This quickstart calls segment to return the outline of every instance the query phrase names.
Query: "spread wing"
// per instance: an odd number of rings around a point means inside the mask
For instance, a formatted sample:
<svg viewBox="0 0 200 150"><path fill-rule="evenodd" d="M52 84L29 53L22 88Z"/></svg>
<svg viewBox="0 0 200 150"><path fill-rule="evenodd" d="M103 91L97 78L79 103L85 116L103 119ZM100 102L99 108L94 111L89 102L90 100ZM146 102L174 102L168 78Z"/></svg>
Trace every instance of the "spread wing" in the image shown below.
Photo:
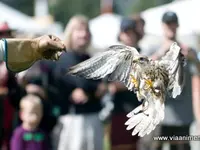
<svg viewBox="0 0 200 150"><path fill-rule="evenodd" d="M168 90L171 94L173 98L177 98L176 97L181 94L184 84L184 66L186 63L186 62L185 58L181 52L181 48L178 46L176 42L175 42L171 45L170 49L166 54L166 55L161 58L161 61L163 61L166 67L167 65L168 67L169 79Z"/></svg>
<svg viewBox="0 0 200 150"><path fill-rule="evenodd" d="M102 78L107 77L109 81L118 81L123 82L128 89L132 89L133 85L129 78L130 78L130 71L135 67L133 66L138 64L133 63L133 61L134 57L139 55L139 53L135 48L123 45L113 45L108 48L108 50L100 54L98 54L89 59L78 64L70 68L68 73L72 75L75 75L80 77L84 77L84 78L97 80Z"/></svg>

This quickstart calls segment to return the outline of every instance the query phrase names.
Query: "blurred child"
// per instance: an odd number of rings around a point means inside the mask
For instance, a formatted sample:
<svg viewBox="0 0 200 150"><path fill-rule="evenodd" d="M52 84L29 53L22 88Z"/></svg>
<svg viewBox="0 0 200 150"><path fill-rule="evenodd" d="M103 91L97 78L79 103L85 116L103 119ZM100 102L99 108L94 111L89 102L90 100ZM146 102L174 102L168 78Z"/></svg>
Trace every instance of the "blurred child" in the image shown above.
<svg viewBox="0 0 200 150"><path fill-rule="evenodd" d="M11 141L11 150L47 150L46 136L42 130L38 128L38 126L40 122L43 115L42 106L42 104L40 99L38 96L30 94L26 95L28 96L23 97L21 101L20 102L20 117L22 121L22 125L15 129Z"/></svg>

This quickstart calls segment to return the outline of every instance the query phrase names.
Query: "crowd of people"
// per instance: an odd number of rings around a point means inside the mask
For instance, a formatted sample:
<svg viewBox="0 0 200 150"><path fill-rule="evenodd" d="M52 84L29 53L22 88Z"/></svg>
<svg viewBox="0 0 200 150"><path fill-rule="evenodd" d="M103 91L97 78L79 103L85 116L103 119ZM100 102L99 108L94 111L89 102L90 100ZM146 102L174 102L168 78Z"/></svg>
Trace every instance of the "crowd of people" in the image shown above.
<svg viewBox="0 0 200 150"><path fill-rule="evenodd" d="M162 23L164 34L163 42L156 47L149 47L149 49L143 49L140 42L145 34L144 30L145 20L139 15L132 16L123 18L120 25L120 32L116 38L118 39L118 44L123 44L134 47L141 53L150 57L155 60L163 56L167 51L172 43L176 40L182 49L182 53L188 58L188 63L184 73L186 74L185 85L182 94L175 100L170 98L166 98L165 118L161 125L148 135L141 138L137 136L132 136L131 131L127 131L124 124L127 119L126 114L141 104L137 99L136 95L128 90L121 82L109 82L105 79L101 80L88 80L83 78L66 75L67 70L72 66L77 64L91 57L88 51L92 38L89 26L89 19L83 15L75 15L69 20L64 32L65 37L63 41L68 51L63 53L58 61L50 61L44 60L38 61L30 68L22 73L23 75L17 75L7 70L4 62L0 62L0 125L2 130L0 132L0 145L2 150L100 150L104 150L103 146L105 133L104 124L110 124L108 132L111 150L149 150L162 149L165 145L167 141L153 141L153 136L163 135L164 136L185 136L191 134L190 129L191 124L195 121L197 125L197 135L200 135L199 128L200 130L200 77L199 79L200 64L195 50L177 41L176 35L179 25L178 16L173 12L169 11L163 14ZM188 141L168 141L171 150L192 150L199 149L193 145ZM8 38L12 37L12 31L6 23L0 24L0 38Z"/></svg>

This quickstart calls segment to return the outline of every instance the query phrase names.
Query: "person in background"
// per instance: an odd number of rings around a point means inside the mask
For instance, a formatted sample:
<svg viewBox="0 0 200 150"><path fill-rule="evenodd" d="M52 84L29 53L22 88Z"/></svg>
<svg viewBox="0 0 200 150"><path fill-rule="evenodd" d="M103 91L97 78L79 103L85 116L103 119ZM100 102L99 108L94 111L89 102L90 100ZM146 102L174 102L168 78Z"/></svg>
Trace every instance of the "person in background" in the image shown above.
<svg viewBox="0 0 200 150"><path fill-rule="evenodd" d="M9 149L9 143L8 143L11 132L10 132L13 116L13 111L14 113L13 107L9 104L15 105L19 101L18 97L22 97L17 93L21 93L15 80L14 72L19 72L27 69L40 59L46 59L57 60L60 55L60 51L66 48L65 47L60 40L56 37L52 35L47 35L32 39L19 39L15 38L11 35L12 31L9 28L7 23L2 23L0 26L0 50L1 72L2 76L1 77L2 80L0 89L2 106L0 112L1 110L0 117L1 117L0 122L1 126L0 136L1 140L0 143L3 143L3 149ZM14 99L18 99L15 103ZM5 117L2 115L6 115Z"/></svg>
<svg viewBox="0 0 200 150"><path fill-rule="evenodd" d="M144 38L145 32L144 31L145 21L141 16L140 14L136 14L130 17L135 20L136 24L136 29L139 36L139 41L142 40L143 36Z"/></svg>
<svg viewBox="0 0 200 150"><path fill-rule="evenodd" d="M27 95L21 99L20 104L20 117L22 121L22 122L21 126L17 127L14 132L11 141L11 150L48 150L47 142L47 137L45 134L38 126L41 120L43 114L41 101L39 97L35 95L29 94Z"/></svg>
<svg viewBox="0 0 200 150"><path fill-rule="evenodd" d="M133 92L128 91L128 90L122 83L116 82L111 82L108 87L110 92L113 96L114 109L112 113L111 122L111 133L110 137L111 141L111 149L114 150L137 150L137 142L139 138L136 136L132 136L130 131L126 131L126 126L123 124L126 122L127 118L126 116L128 113L139 105L139 103L136 96ZM139 37L138 33L136 29L136 21L130 18L124 18L121 23L119 36L118 39L120 43L126 45L134 47L140 52L140 49L138 45Z"/></svg>
<svg viewBox="0 0 200 150"><path fill-rule="evenodd" d="M39 126L46 134L47 132L47 134L50 139L50 135L53 129L53 128L56 124L57 120L56 116L54 116L53 112L53 108L52 103L48 98L47 92L46 92L42 82L42 80L41 78L33 77L33 78L29 80L27 85L26 85L25 89L28 94L34 94L38 95L41 99L43 101L41 101L43 108L43 116L41 120L41 122Z"/></svg>
<svg viewBox="0 0 200 150"><path fill-rule="evenodd" d="M33 65L28 71L25 77L26 83L25 87L19 87L22 89L18 92L23 91L23 92L18 94L22 97L27 94L32 94L36 95L40 98L42 106L43 114L42 118L40 122L39 127L40 128L44 131L48 139L48 141L51 141L51 133L53 129L53 128L56 124L57 120L57 115L56 117L53 113L53 107L52 103L48 98L47 92L46 91L43 85L42 74L41 72L40 76L36 76L37 73L39 75L40 70L39 72L35 73L37 72L33 72L36 71L36 70L32 68L38 66ZM22 121L20 118L20 112L19 108L21 98L14 98L15 102L11 102L15 105L13 105L16 109L16 113L14 123L14 129L18 127L22 122ZM49 148L52 148L51 142L48 143Z"/></svg>
<svg viewBox="0 0 200 150"><path fill-rule="evenodd" d="M100 98L102 94L99 89L101 81L88 80L84 78L67 75L66 74L67 69L85 60L90 58L86 51L90 43L91 39L91 35L89 30L88 19L85 15L74 15L69 21L66 27L65 32L65 45L67 49L68 53L63 53L58 61L56 66L55 73L57 77L60 82L60 91L62 91L63 102L64 102L61 109L65 111L59 119L59 123L62 124L59 135L53 137L59 138L58 144L56 149L61 150L103 150L103 125L99 118L99 113L101 109L101 103Z"/></svg>
<svg viewBox="0 0 200 150"><path fill-rule="evenodd" d="M13 74L7 70L7 69L4 62L1 62L0 65L0 97L1 105L2 121L1 128L2 132L1 136L2 148L6 150L9 150L9 143L10 137L12 133L12 126L14 115L15 110L11 103L9 102L13 100L13 96L12 93L15 88L17 88L17 82L16 82L14 74Z"/></svg>
<svg viewBox="0 0 200 150"><path fill-rule="evenodd" d="M168 144L171 150L176 150L180 149L185 150L190 150L189 141L171 141L173 142L167 141L153 141L153 136L174 136L172 135L179 136L186 136L190 135L189 130L191 124L194 118L200 123L200 109L199 105L200 95L200 90L199 65L199 60L198 62L196 51L183 44L178 41L176 37L177 33L177 30L179 26L179 22L178 17L176 13L171 11L168 11L163 14L162 21L162 25L164 33L164 39L162 43L158 48L154 47L151 51L146 51L146 54L154 60L160 59L168 51L170 47L173 42L177 42L181 49L182 54L186 56L187 60L187 64L185 68L185 85L183 89L182 94L175 99L173 99L167 96L165 106L165 117L161 125L156 128L150 135L144 136L141 140L141 150L146 149L144 150L154 149L152 150L165 148Z"/></svg>
<svg viewBox="0 0 200 150"><path fill-rule="evenodd" d="M1 119L0 124L1 128L0 135L1 139L0 142L2 145L2 149L7 150L9 150L9 142L12 132L12 123L15 110L13 106L9 103L12 99L12 92L15 88L17 85L14 74L8 71L6 67L6 65L2 60L0 63L0 103ZM13 31L6 22L2 22L1 24L0 22L0 39L3 38L13 38L13 34L12 36Z"/></svg>

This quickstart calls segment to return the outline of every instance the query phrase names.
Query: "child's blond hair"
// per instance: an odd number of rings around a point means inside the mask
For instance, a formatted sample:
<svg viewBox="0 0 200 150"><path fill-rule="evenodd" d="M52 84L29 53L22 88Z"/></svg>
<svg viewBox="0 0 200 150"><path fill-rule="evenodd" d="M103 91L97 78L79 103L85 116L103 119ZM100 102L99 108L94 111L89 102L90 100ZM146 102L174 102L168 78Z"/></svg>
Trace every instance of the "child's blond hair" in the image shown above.
<svg viewBox="0 0 200 150"><path fill-rule="evenodd" d="M25 96L21 99L20 104L20 110L22 110L26 107L29 102L30 105L30 103L34 105L35 106L40 106L41 107L42 106L41 101L41 100L38 96L31 94L29 94Z"/></svg>

